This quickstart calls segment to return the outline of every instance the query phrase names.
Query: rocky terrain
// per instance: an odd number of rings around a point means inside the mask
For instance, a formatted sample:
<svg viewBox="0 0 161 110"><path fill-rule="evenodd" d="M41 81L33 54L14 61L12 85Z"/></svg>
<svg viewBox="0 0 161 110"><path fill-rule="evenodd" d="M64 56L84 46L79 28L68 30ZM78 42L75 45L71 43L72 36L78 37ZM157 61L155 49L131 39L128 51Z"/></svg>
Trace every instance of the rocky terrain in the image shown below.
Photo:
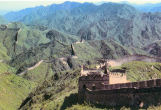
<svg viewBox="0 0 161 110"><path fill-rule="evenodd" d="M59 5L55 4L45 7L41 7L26 9L23 10L18 12L12 12L5 15L5 18L10 21L17 21L22 22L29 25L33 24L38 25L44 25L52 29L54 28L66 33L79 36L80 39L89 40L97 40L110 38L115 40L123 45L137 47L141 47L147 45L150 41L160 40L160 32L161 14L159 13L144 13L139 11L133 7L129 5L125 4L107 3L97 6L93 4L89 3L79 4L81 3L71 2L66 2L64 3ZM44 12L40 13L42 9L43 11ZM52 12L49 10L53 10Z"/></svg>
<svg viewBox="0 0 161 110"><path fill-rule="evenodd" d="M154 42L144 47L143 49L149 53L149 54L154 55L158 57L161 57L161 41L158 41Z"/></svg>

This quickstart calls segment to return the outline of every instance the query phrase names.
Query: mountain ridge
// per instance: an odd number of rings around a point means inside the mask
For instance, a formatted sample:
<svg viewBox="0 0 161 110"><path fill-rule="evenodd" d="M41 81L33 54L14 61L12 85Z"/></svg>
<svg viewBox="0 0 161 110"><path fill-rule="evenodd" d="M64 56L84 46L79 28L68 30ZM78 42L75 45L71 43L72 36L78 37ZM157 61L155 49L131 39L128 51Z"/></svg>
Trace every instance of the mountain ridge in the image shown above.
<svg viewBox="0 0 161 110"><path fill-rule="evenodd" d="M161 13L143 13L137 10L133 7L129 5L125 4L111 3L105 3L101 5L96 5L89 3L82 3L84 4L73 2L66 2L62 4L51 5L46 7L40 7L29 9L34 11L30 11L23 14L22 12L26 10L8 14L5 15L6 18L13 18L15 19L14 20L22 22L28 25L43 25L49 28L50 29L55 29L65 33L73 35L78 36L79 39L90 40L99 40L106 39L110 38L126 46L133 46L138 48L139 47L140 48L148 44L148 42L152 41L159 40L161 39L160 33L161 25L160 27L161 18L160 20ZM22 17L13 17L15 16L21 14L24 16ZM13 13L14 16L12 16ZM64 10L62 9L65 8Z"/></svg>

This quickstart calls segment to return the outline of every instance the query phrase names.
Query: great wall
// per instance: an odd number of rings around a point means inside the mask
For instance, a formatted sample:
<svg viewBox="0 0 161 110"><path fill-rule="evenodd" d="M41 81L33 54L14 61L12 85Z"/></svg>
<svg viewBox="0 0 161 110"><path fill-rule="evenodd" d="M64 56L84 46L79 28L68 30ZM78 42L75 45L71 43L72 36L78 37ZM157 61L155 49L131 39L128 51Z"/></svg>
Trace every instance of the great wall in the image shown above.
<svg viewBox="0 0 161 110"><path fill-rule="evenodd" d="M161 103L161 79L154 79L145 81L135 82L129 82L126 78L126 73L112 73L107 70L107 73L103 73L101 69L99 68L91 70L84 70L82 66L81 75L79 79L79 87L78 94L79 100L84 100L87 102L100 105L111 106L131 106L142 107L146 108L149 105L155 105ZM127 61L137 61L156 62L161 62L160 58L156 58L138 55L134 55L136 56L130 56L117 60L115 60L115 62L120 61L125 62L125 58L126 60ZM102 66L107 67L103 69L108 69L107 64L107 63L104 65L100 65L100 67ZM123 63L118 63L121 64Z"/></svg>
<svg viewBox="0 0 161 110"><path fill-rule="evenodd" d="M114 72L116 73L111 73L107 70L108 72L105 74L99 69L107 65L103 64L101 64L96 66L97 69L83 70L81 72L81 76L79 79L79 87L78 94L79 100L84 100L90 103L109 106L134 106L145 107L150 104L155 105L159 103L161 103L161 79L155 79L146 81L134 82L129 82L126 78L126 74L124 73ZM119 66L124 63L127 62L134 61L155 62L161 62L161 58L158 58L141 55L133 55L129 56L126 56L120 59L114 60L108 60L108 65L114 66ZM17 38L20 31L20 29L8 28L8 27L4 25L0 27L0 29L4 31L4 30L17 31L15 37L14 52L16 48L16 45L18 42ZM43 61L44 60L42 60L37 63L23 72L18 75L24 75L27 70L31 70L39 66ZM73 58L77 58L74 51L75 50L73 45L71 45L72 53ZM66 62L66 58L60 58L60 60L64 63L62 64L67 64ZM74 44L83 43L83 41L81 42L77 42ZM63 45L62 43L57 41Z"/></svg>

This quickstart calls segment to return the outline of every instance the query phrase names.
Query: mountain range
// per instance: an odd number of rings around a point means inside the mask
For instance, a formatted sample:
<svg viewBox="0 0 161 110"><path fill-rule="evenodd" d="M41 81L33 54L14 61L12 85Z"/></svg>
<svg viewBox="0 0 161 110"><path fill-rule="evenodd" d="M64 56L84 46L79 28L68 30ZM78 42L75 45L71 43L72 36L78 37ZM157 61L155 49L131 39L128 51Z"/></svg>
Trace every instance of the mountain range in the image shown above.
<svg viewBox="0 0 161 110"><path fill-rule="evenodd" d="M129 4L135 7L137 9L143 12L161 12L161 3L151 4L152 3L149 3L140 5L134 4Z"/></svg>
<svg viewBox="0 0 161 110"><path fill-rule="evenodd" d="M18 12L12 12L5 15L5 18L9 21L23 22L24 24L29 25L42 25L47 27L50 29L56 29L62 32L74 35L79 36L79 39L90 40L100 40L110 38L117 41L118 42L123 45L127 46L142 47L148 44L150 42L148 41L153 41L160 40L160 31L161 25L160 27L161 17L160 19L161 14L159 13L144 13L137 10L133 7L129 5L125 4L107 3L101 4L103 5L97 5L99 6L89 3L84 3L84 4L73 2L65 2L65 3L58 5L60 4L55 4L45 7L42 6L34 8L25 9Z"/></svg>

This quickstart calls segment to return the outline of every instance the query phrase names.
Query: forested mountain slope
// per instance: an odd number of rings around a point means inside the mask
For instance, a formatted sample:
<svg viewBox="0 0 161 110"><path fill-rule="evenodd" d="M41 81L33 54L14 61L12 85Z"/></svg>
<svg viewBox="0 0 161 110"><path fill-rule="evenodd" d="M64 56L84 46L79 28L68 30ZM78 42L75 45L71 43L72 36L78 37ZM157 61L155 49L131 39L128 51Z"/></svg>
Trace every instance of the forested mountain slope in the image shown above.
<svg viewBox="0 0 161 110"><path fill-rule="evenodd" d="M141 47L147 44L151 41L160 40L161 38L160 34L161 26L160 27L161 19L161 14L159 13L144 13L140 12L133 7L129 5L125 4L107 3L101 4L103 5L97 5L99 6L89 3L82 3L84 4L73 2L66 2L62 4L55 4L45 7L42 6L40 7L25 9L18 12L12 12L5 15L5 18L9 20L10 21L19 21L29 25L33 24L38 25L43 25L49 27L50 29L54 29L54 28L58 30L69 34L73 34L79 36L79 38L87 40L98 40L102 39L111 38L117 41L123 45L129 46L140 47Z"/></svg>

